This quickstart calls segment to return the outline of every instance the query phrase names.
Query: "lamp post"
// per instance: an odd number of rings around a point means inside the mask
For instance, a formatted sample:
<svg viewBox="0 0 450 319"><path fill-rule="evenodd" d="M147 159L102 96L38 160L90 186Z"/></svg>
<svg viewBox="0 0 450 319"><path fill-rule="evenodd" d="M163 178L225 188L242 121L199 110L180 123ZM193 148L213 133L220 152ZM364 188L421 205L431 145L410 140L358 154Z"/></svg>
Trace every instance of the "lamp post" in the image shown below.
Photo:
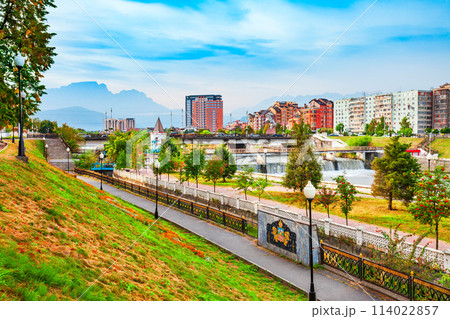
<svg viewBox="0 0 450 319"><path fill-rule="evenodd" d="M100 165L101 165L100 169L101 177L101 181L100 190L103 190L102 183L103 177L102 179L103 175L103 165L102 163L104 158L104 154L102 151L100 154Z"/></svg>
<svg viewBox="0 0 450 319"><path fill-rule="evenodd" d="M316 301L316 295L314 287L313 272L313 264L312 241L312 223L311 204L313 199L314 199L316 191L315 187L312 185L311 181L309 181L304 189L304 194L307 199L309 203L309 253L310 273L311 281L310 285L309 298L310 301Z"/></svg>
<svg viewBox="0 0 450 319"><path fill-rule="evenodd" d="M430 165L431 161L433 158L433 157L431 153L432 152L429 152L426 158L428 161L428 171L430 171Z"/></svg>
<svg viewBox="0 0 450 319"><path fill-rule="evenodd" d="M45 144L45 152L46 160L48 163L48 146L49 145Z"/></svg>
<svg viewBox="0 0 450 319"><path fill-rule="evenodd" d="M67 156L67 171L69 174L70 170L70 148L68 147L66 148Z"/></svg>
<svg viewBox="0 0 450 319"><path fill-rule="evenodd" d="M19 52L17 56L14 59L15 64L18 69L19 85L19 95L20 117L19 119L20 123L20 135L18 152L18 156L26 159L25 152L23 136L23 120L22 99L22 94L21 89L22 91L21 82L21 71L25 63L25 60L23 56Z"/></svg>
<svg viewBox="0 0 450 319"><path fill-rule="evenodd" d="M180 151L179 168L179 180L181 186L182 183L182 171L181 162L183 161L181 161L183 154L184 145L181 145L180 148L181 150Z"/></svg>
<svg viewBox="0 0 450 319"><path fill-rule="evenodd" d="M264 160L265 164L265 168L266 180L266 183L268 179L267 177L268 171L267 156L267 150L265 147L264 151L265 157L265 162Z"/></svg>
<svg viewBox="0 0 450 319"><path fill-rule="evenodd" d="M156 173L156 202L155 215L155 219L157 219L159 218L158 213L158 171L160 167L160 164L158 160L156 160L154 164L155 165Z"/></svg>

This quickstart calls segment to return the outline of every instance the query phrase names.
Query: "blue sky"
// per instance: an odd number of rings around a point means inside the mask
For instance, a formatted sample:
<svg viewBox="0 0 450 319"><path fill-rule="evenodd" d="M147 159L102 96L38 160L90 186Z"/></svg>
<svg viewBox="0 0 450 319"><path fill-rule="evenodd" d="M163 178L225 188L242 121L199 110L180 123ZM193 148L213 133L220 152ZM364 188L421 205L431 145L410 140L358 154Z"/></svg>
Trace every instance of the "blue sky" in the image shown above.
<svg viewBox="0 0 450 319"><path fill-rule="evenodd" d="M81 81L95 81L104 83L114 92L131 89L143 91L156 101L170 108L183 107L185 94L222 94L226 113L250 107L267 98L281 95L315 59L374 1L252 0L243 1L231 0L182 1L120 0L56 0L57 8L51 10L48 20L52 31L57 33L52 42L58 53L53 68L46 73L45 82L50 89ZM286 93L291 96L329 92L347 94L359 91L370 92L381 91L386 92L411 89L428 89L450 81L450 1L385 1L378 1L356 25L302 78ZM122 47L126 49L165 90L165 92L126 55L76 3L84 7L109 33Z"/></svg>

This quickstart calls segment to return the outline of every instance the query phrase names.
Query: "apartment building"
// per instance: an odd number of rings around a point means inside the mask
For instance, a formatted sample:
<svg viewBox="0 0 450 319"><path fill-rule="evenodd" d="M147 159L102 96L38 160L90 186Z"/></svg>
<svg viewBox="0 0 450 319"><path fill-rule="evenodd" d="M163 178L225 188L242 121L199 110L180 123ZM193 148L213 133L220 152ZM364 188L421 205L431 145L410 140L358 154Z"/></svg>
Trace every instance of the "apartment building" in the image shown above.
<svg viewBox="0 0 450 319"><path fill-rule="evenodd" d="M223 103L221 95L191 95L186 97L185 103L186 119L186 127L198 129L207 129L214 133L219 129L223 128Z"/></svg>
<svg viewBox="0 0 450 319"><path fill-rule="evenodd" d="M108 131L120 131L125 132L130 130L135 129L135 119L133 118L119 119L114 119L110 118L105 120L105 130Z"/></svg>
<svg viewBox="0 0 450 319"><path fill-rule="evenodd" d="M333 116L334 121L333 128L335 129L338 124L341 123L344 125L344 131L349 131L350 129L350 99L342 99L344 100L339 100L335 102L334 101Z"/></svg>
<svg viewBox="0 0 450 319"><path fill-rule="evenodd" d="M333 111L333 102L326 99L320 98L311 100L308 105L306 105L296 112L301 114L305 123L309 124L312 130L315 131L322 128L333 128L333 120L334 116ZM294 117L294 121L298 118Z"/></svg>
<svg viewBox="0 0 450 319"><path fill-rule="evenodd" d="M350 99L349 104L349 113L350 129L349 131L353 133L360 133L364 132L365 128L365 100L364 96L359 98L354 98Z"/></svg>
<svg viewBox="0 0 450 319"><path fill-rule="evenodd" d="M248 115L248 125L253 128L254 131L257 131L265 127L266 123L272 126L276 125L275 117L274 113L273 113L268 110L261 110L261 111L253 113Z"/></svg>
<svg viewBox="0 0 450 319"><path fill-rule="evenodd" d="M450 84L446 83L438 88L433 90L433 95L432 99L433 101L432 124L433 129L441 129L446 127L450 127Z"/></svg>
<svg viewBox="0 0 450 319"><path fill-rule="evenodd" d="M424 134L427 128L431 128L433 123L432 119L433 105L433 92L430 90L410 90L412 91L397 92L392 94L393 98L392 123L393 123L392 128L395 131L399 131L401 128L400 124L403 118L407 118L410 123L414 134Z"/></svg>
<svg viewBox="0 0 450 319"><path fill-rule="evenodd" d="M282 126L287 126L289 122L289 120L293 117L295 112L299 109L298 104L295 102L290 102L284 101L282 102L278 101L273 104L273 105L269 107L268 111L274 114L274 119L276 123L281 125Z"/></svg>

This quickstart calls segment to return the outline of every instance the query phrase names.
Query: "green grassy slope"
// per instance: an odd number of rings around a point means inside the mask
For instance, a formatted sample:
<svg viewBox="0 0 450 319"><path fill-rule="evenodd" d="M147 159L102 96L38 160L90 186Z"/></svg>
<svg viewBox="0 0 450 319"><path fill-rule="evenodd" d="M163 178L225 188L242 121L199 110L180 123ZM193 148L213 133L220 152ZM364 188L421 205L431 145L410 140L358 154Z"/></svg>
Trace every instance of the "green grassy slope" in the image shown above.
<svg viewBox="0 0 450 319"><path fill-rule="evenodd" d="M147 230L154 220L150 214L96 189L47 164L42 155L42 143L38 141L26 141L30 162L27 166L14 158L16 150L12 146L0 153L0 300L74 300L84 293L82 300L304 300L305 296L258 271L256 267L246 264L202 239L165 221L159 222ZM133 246L116 264L112 263L126 251L129 246ZM85 292L88 287L95 282L92 288ZM141 235L140 241L133 243Z"/></svg>

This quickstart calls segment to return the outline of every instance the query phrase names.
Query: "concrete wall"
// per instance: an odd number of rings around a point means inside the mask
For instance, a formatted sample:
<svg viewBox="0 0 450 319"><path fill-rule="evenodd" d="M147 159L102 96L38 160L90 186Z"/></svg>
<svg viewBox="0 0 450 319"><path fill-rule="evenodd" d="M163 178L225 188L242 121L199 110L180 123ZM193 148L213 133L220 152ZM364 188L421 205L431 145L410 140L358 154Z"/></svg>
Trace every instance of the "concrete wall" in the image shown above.
<svg viewBox="0 0 450 319"><path fill-rule="evenodd" d="M297 221L293 219L289 219L278 215L262 211L258 211L258 245L266 248L278 254L288 257L305 265L309 266L309 244L308 225L301 221ZM269 237L269 232L271 232L271 224L275 223L277 225L280 220L287 228L291 233L295 234L295 251L288 251L286 246L282 244L278 246L268 241ZM313 248L313 264L319 263L320 249L317 227L314 223L312 228ZM286 248L280 248L280 246L284 246ZM290 235L290 239L294 236ZM268 230L268 225L270 226Z"/></svg>

